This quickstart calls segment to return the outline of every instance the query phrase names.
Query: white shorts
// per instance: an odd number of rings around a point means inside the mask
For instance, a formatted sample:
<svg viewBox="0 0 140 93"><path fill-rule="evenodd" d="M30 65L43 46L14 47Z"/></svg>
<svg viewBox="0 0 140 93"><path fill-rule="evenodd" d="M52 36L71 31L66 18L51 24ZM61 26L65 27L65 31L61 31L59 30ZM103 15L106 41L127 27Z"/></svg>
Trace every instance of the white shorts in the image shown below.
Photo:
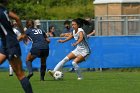
<svg viewBox="0 0 140 93"><path fill-rule="evenodd" d="M78 50L77 48L72 51L72 53L76 56L81 55L86 59L88 56L89 54L90 53L85 50Z"/></svg>

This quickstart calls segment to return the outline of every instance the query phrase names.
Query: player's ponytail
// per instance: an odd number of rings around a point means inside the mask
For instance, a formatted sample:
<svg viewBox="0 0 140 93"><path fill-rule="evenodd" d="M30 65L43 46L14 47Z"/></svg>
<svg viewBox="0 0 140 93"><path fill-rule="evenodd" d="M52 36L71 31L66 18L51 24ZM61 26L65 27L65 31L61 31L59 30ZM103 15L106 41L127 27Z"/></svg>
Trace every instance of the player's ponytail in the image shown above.
<svg viewBox="0 0 140 93"><path fill-rule="evenodd" d="M83 25L87 25L91 24L87 21L81 18L79 18L71 20L74 21L79 25L79 28L83 27Z"/></svg>

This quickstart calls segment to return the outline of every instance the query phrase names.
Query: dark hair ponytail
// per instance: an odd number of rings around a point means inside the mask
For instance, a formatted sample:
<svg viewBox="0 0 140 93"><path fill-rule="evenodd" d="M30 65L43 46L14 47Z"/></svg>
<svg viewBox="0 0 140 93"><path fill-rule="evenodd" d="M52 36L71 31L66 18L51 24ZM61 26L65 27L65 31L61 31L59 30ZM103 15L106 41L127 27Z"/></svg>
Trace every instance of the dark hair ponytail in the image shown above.
<svg viewBox="0 0 140 93"><path fill-rule="evenodd" d="M83 27L83 25L89 25L90 23L88 21L81 18L79 18L71 20L75 22L79 25L79 29L81 27Z"/></svg>

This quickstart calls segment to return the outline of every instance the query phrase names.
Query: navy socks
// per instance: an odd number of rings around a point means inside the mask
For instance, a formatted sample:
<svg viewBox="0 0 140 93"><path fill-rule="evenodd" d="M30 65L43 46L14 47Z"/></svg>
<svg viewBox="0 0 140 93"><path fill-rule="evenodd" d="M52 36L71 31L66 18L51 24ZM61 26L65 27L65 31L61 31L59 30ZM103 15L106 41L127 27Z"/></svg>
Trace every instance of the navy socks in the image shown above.
<svg viewBox="0 0 140 93"><path fill-rule="evenodd" d="M21 81L20 79L20 82L22 86L23 90L24 88L25 93L33 93L31 85L29 81L25 76Z"/></svg>
<svg viewBox="0 0 140 93"><path fill-rule="evenodd" d="M40 74L40 80L43 81L44 81L44 78L46 70L46 65L41 65Z"/></svg>

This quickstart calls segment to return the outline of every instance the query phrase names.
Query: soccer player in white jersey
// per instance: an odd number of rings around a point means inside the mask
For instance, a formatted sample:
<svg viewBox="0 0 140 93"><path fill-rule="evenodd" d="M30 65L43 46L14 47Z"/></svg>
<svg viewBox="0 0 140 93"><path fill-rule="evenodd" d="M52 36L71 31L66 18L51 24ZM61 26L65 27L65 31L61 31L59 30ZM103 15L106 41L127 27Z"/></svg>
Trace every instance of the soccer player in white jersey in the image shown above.
<svg viewBox="0 0 140 93"><path fill-rule="evenodd" d="M75 46L77 47L62 60L56 65L53 71L49 70L49 73L52 77L55 72L56 71L60 70L61 67L67 62L72 59L74 59L72 63L73 66L77 75L78 79L78 80L82 80L83 78L81 74L80 67L79 68L78 63L80 63L85 60L86 57L90 54L90 50L88 46L87 41L86 42L87 37L84 31L81 27L85 24L86 25L90 24L89 23L83 19L79 18L72 20L72 26L74 30L73 29L73 34L66 38L67 39L61 40L63 39L58 40L59 43L63 43L73 38L77 41L71 45L74 46Z"/></svg>

